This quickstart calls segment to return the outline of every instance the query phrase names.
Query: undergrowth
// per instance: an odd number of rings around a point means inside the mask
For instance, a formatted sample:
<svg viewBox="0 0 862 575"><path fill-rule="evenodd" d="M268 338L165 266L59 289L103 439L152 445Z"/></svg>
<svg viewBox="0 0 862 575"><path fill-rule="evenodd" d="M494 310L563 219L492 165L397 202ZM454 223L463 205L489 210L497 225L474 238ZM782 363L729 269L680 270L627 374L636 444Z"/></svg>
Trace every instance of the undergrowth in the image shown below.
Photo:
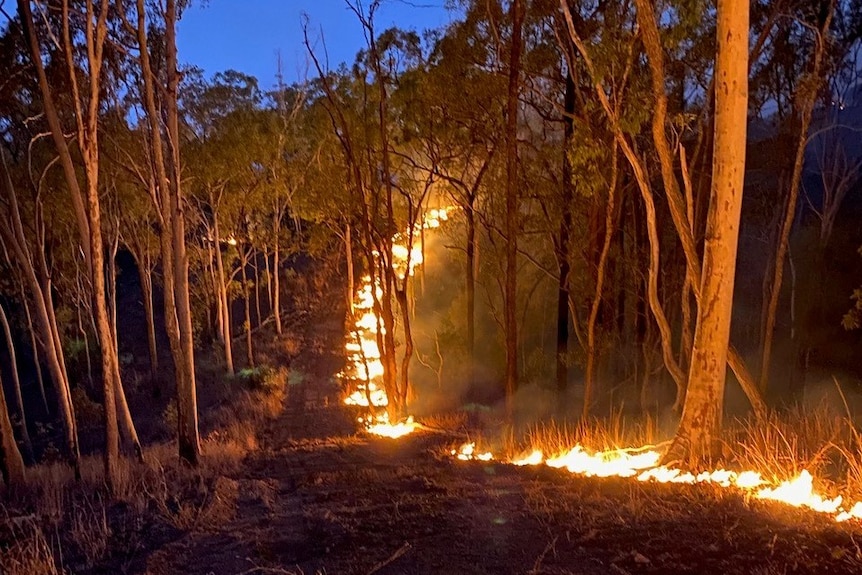
<svg viewBox="0 0 862 575"><path fill-rule="evenodd" d="M218 525L233 510L227 508L236 489L235 483L225 477L238 469L246 455L258 447L257 431L281 412L286 392L287 371L262 368L255 382L230 391L217 406L201 415L203 455L198 466L192 467L179 460L175 443L161 443L146 447L143 464L130 457L123 458L113 495L106 492L101 456L81 457L81 480L76 482L72 470L64 463L45 463L28 468L27 486L16 490L13 497L0 498L0 573L7 575L57 575L65 573L83 573L108 566L118 572L128 568L137 551L152 543L154 538L171 538L192 528ZM164 415L166 425L170 425L176 413L169 408Z"/></svg>

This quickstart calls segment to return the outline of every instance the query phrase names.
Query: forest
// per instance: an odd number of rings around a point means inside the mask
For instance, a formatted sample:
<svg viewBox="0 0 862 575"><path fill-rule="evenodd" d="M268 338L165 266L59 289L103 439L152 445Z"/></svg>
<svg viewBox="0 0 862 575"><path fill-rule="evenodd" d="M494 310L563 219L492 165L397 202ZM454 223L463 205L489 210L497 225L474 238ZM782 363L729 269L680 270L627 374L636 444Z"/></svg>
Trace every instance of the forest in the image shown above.
<svg viewBox="0 0 862 575"><path fill-rule="evenodd" d="M22 574L601 573L857 573L862 571L862 362L862 4L853 0L446 0L451 22L437 29L385 28L379 13L400 0L339 0L364 39L351 62L330 61L327 24L304 14L297 45L306 60L302 80L289 82L279 53L274 78L258 78L235 68L208 73L183 57L177 35L192 0L0 0L0 573Z"/></svg>

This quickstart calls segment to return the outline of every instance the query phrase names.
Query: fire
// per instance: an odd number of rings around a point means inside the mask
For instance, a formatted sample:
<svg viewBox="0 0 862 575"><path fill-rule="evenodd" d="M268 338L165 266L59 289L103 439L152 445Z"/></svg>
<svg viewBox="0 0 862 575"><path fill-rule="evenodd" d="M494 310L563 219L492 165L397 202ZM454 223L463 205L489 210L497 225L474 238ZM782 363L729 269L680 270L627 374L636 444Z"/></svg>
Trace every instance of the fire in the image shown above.
<svg viewBox="0 0 862 575"><path fill-rule="evenodd" d="M390 403L381 383L384 371L377 339L378 333L386 333L373 309L375 296L382 297L382 290L379 285L374 285L370 276L365 274L355 297L353 308L355 318L352 331L353 338L344 345L348 356L348 369L340 375L353 383L353 389L343 401L347 405L363 407L372 410L383 408ZM414 240L423 230L439 228L442 222L446 221L452 208L429 209L421 222L416 222L412 230L408 229L393 236L392 265L401 277L412 276L417 266L424 262L421 247L407 245L411 230ZM369 433L386 437L397 438L411 433L421 426L410 417L403 421L391 423L386 413L358 419Z"/></svg>
<svg viewBox="0 0 862 575"><path fill-rule="evenodd" d="M768 481L757 471L748 470L739 472L722 469L701 472L696 474L676 468L659 465L662 453L649 447L637 449L620 449L601 452L590 451L579 444L567 451L550 457L545 456L542 451L538 450L502 462L518 466L533 466L542 465L565 470L574 474L589 477L622 477L644 482L695 484L706 483L743 492L756 499L774 501L832 516L837 521L862 520L862 502L858 502L846 507L842 497L827 498L815 491L811 473L805 469L793 479L775 484ZM466 443L458 449L450 451L452 455L462 461L478 460L488 461L497 459L489 452L477 454L476 443Z"/></svg>

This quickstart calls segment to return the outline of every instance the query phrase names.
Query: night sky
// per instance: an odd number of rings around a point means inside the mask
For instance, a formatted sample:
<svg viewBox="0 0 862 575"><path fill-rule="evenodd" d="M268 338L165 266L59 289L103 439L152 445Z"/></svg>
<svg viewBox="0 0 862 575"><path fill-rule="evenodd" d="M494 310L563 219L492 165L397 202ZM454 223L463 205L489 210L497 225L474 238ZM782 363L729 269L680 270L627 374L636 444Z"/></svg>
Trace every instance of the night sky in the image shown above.
<svg viewBox="0 0 862 575"><path fill-rule="evenodd" d="M335 68L342 62L352 63L356 54L364 45L362 30L356 17L342 0L211 0L197 3L185 12L179 24L178 39L180 61L201 67L207 76L223 70L234 69L256 76L262 89L268 89L275 85L277 52L281 52L285 83L292 83L316 75L306 65L306 51L302 43L301 14L308 14L311 37L318 40L318 51L322 54L322 45L319 40L321 31L326 44L330 68ZM394 25L419 31L449 23L454 16L444 8L445 0L384 0L376 19L376 30L382 31Z"/></svg>

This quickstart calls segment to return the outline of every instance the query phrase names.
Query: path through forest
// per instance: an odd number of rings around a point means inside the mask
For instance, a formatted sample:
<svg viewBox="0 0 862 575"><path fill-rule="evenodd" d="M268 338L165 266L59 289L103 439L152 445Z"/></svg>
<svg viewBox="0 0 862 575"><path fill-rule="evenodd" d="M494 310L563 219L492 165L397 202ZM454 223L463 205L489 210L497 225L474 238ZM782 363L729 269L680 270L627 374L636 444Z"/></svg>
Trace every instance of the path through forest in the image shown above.
<svg viewBox="0 0 862 575"><path fill-rule="evenodd" d="M300 361L307 380L291 387L283 414L263 433L262 445L235 474L217 479L211 501L191 532L142 556L136 572L160 575L183 573L197 575L275 574L514 573L572 574L639 573L860 573L862 554L854 541L862 532L802 511L715 492L701 486L650 485L628 481L578 478L547 468L519 468L493 463L464 463L451 460L445 452L457 439L450 435L425 432L395 441L358 434L351 414L337 403L337 390L332 378L332 361L322 352Z"/></svg>

